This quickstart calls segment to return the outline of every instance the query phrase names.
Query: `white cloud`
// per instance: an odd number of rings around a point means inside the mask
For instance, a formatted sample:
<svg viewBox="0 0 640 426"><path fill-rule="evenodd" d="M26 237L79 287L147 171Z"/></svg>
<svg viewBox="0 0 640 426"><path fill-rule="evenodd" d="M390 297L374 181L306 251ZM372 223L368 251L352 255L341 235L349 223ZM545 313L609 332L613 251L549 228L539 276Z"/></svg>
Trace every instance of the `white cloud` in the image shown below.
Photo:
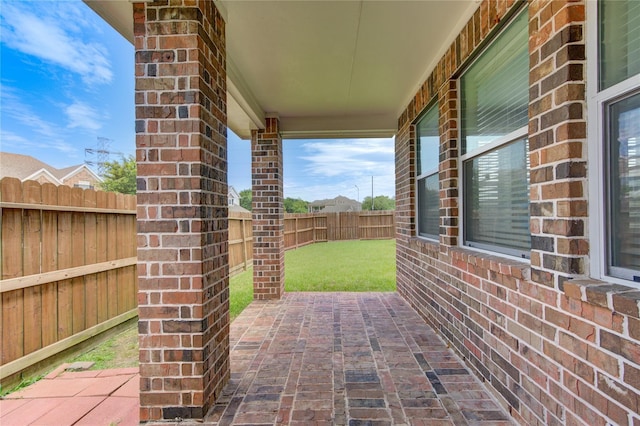
<svg viewBox="0 0 640 426"><path fill-rule="evenodd" d="M16 121L33 131L43 136L50 136L55 133L55 125L47 122L39 117L27 106L20 102L19 98L13 89L3 85L0 89L3 112Z"/></svg>
<svg viewBox="0 0 640 426"><path fill-rule="evenodd" d="M85 84L104 84L112 81L113 75L105 47L97 43L86 43L78 25L69 25L69 16L77 16L78 12L76 4L64 2L43 2L37 15L26 7L26 3L20 3L20 7L5 1L0 12L1 20L2 42L11 48L53 64L80 75ZM59 7L52 11L47 9L55 5Z"/></svg>
<svg viewBox="0 0 640 426"><path fill-rule="evenodd" d="M322 141L303 143L305 154L299 158L309 163L305 170L311 174L319 176L333 177L341 175L353 176L382 175L392 174L394 170L394 147L393 140L387 139L356 139L352 140Z"/></svg>
<svg viewBox="0 0 640 426"><path fill-rule="evenodd" d="M90 106L83 102L77 101L65 108L65 114L67 115L69 122L68 127L71 128L78 128L76 127L92 130L99 130L102 126L100 120L101 118L97 112Z"/></svg>
<svg viewBox="0 0 640 426"><path fill-rule="evenodd" d="M23 130L22 134L27 134L33 132L34 136L30 138L17 134L6 129L5 125L1 130L0 138L3 150L10 148L17 150L27 147L28 148L51 149L67 154L77 154L78 149L62 139L65 134L64 129L39 117L29 106L23 104L20 100L14 89L3 85L0 89L1 96L0 100L4 114L16 123L18 123Z"/></svg>

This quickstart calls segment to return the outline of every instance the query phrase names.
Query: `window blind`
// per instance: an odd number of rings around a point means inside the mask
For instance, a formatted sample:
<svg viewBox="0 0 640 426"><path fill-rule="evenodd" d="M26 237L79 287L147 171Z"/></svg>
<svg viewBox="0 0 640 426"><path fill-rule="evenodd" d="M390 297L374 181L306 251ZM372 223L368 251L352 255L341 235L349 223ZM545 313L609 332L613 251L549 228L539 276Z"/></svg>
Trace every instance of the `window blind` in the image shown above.
<svg viewBox="0 0 640 426"><path fill-rule="evenodd" d="M528 143L527 139L521 139L465 162L465 206L465 240L468 246L493 249L497 246L507 250L497 250L522 257L527 257L530 250L529 209L529 176Z"/></svg>
<svg viewBox="0 0 640 426"><path fill-rule="evenodd" d="M599 82L600 90L603 90L640 73L640 1L605 0L599 2L599 37L600 41L599 56Z"/></svg>
<svg viewBox="0 0 640 426"><path fill-rule="evenodd" d="M610 261L610 267L636 271L640 271L640 93L614 103L609 106L610 135L608 143L610 152L609 159L611 172L610 177L611 194L609 211L611 228L609 233ZM640 272L628 273L621 271L611 271L615 275L631 279L635 276L640 276Z"/></svg>
<svg viewBox="0 0 640 426"><path fill-rule="evenodd" d="M527 125L528 119L529 64L528 49L528 13L521 13L473 64L461 77L462 154L467 154L489 143L498 138Z"/></svg>

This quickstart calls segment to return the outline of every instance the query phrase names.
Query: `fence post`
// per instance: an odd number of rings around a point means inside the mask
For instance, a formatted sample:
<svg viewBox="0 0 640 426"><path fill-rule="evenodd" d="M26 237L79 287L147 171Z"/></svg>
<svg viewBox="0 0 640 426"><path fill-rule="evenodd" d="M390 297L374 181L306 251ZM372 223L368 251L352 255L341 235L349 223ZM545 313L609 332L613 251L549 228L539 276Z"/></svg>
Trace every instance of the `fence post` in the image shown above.
<svg viewBox="0 0 640 426"><path fill-rule="evenodd" d="M241 236L242 240L243 260L243 270L246 271L247 269L247 256L247 240L246 235L245 224L246 218L241 218Z"/></svg>

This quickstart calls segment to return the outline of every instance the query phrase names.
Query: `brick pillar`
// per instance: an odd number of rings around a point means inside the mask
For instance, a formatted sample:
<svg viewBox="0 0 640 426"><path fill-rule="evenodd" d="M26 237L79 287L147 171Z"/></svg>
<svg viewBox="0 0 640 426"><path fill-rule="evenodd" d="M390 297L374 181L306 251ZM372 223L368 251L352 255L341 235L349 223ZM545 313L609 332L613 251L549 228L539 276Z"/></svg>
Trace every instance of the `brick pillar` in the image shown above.
<svg viewBox="0 0 640 426"><path fill-rule="evenodd" d="M225 25L213 2L170 1L134 3L136 132L138 175L138 246L140 374L140 422L185 418L202 419L229 379L228 252L227 208Z"/></svg>
<svg viewBox="0 0 640 426"><path fill-rule="evenodd" d="M438 95L440 138L440 158L439 169L440 191L439 197L440 201L440 226L439 235L441 251L446 251L447 247L456 246L458 242L459 228L458 222L459 184L458 156L459 152L457 94L457 80L451 80L442 85Z"/></svg>
<svg viewBox="0 0 640 426"><path fill-rule="evenodd" d="M275 118L266 118L266 129L252 131L252 210L253 232L253 266L254 300L280 299L284 292L284 216L283 193L283 163L282 140L279 133L279 120Z"/></svg>
<svg viewBox="0 0 640 426"><path fill-rule="evenodd" d="M585 7L584 1L549 0L531 2L529 7L530 29L530 101L529 112L530 185L532 250L531 255L531 277L533 281L561 290L564 280L586 274L589 249L587 234L586 142L585 49L584 33Z"/></svg>

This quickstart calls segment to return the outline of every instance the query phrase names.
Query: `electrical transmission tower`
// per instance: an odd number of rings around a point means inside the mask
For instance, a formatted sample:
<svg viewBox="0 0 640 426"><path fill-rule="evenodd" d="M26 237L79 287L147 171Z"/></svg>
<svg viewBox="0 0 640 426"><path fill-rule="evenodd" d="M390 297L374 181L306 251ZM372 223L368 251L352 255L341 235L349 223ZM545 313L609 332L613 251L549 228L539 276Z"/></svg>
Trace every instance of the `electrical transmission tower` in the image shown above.
<svg viewBox="0 0 640 426"><path fill-rule="evenodd" d="M99 175L103 177L105 170L105 165L109 160L109 155L118 155L123 156L122 152L117 152L109 151L109 147L111 140L107 138L103 137L97 137L97 141L96 148L85 148L85 158L88 156L93 156L94 160L89 160L85 159L85 164L92 166L96 166Z"/></svg>

